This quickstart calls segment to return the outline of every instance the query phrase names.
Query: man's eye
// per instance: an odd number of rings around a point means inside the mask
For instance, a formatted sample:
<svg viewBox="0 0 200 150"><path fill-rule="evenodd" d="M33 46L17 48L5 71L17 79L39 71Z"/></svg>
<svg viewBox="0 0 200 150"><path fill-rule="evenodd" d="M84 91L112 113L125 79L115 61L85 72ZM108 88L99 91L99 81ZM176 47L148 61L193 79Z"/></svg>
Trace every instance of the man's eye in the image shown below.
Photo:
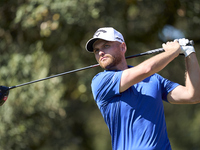
<svg viewBox="0 0 200 150"><path fill-rule="evenodd" d="M98 49L94 49L94 53L98 53L100 51Z"/></svg>
<svg viewBox="0 0 200 150"><path fill-rule="evenodd" d="M106 45L103 47L108 48L110 47L110 45Z"/></svg>

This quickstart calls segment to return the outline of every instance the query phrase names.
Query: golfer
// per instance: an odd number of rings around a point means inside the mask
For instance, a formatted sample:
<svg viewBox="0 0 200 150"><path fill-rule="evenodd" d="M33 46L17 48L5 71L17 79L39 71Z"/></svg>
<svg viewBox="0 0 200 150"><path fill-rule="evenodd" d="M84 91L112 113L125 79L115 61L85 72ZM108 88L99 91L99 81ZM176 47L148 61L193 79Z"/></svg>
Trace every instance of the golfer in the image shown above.
<svg viewBox="0 0 200 150"><path fill-rule="evenodd" d="M97 74L93 79L91 85L94 98L109 129L111 136L113 150L171 150L170 142L168 138L163 105L162 100L174 104L195 104L200 102L200 70L194 47L192 46L179 46L184 45L189 41L186 39L180 39L179 41L169 42L162 45L165 52L158 54L134 67L127 65L125 54L127 48L122 34L111 27L105 27L97 30L92 38L87 42L86 47L87 51L94 53L96 60L104 70L104 71ZM156 73L163 69L173 60L178 57L180 53L184 53L186 65L185 86L173 82L164 78Z"/></svg>

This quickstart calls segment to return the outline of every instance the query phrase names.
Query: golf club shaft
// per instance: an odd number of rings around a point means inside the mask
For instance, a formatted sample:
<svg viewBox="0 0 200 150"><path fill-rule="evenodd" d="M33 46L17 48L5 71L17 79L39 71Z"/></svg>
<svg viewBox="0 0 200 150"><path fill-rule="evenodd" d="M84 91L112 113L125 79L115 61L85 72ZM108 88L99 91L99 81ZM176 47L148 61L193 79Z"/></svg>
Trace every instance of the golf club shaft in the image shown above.
<svg viewBox="0 0 200 150"><path fill-rule="evenodd" d="M54 75L44 78L37 80L32 81L25 83L17 85L10 87L9 88L9 89L13 89L19 87L30 84L42 81L53 78L60 76L61 76L72 73L84 70L92 68L99 66L99 64L94 64L96 65L92 65L78 69L73 70L69 71Z"/></svg>
<svg viewBox="0 0 200 150"><path fill-rule="evenodd" d="M58 74L54 75L44 78L37 80L32 81L25 83L9 87L9 90L12 89L23 86L30 84L31 84L42 81L53 78L60 76L61 76L72 73L88 69L94 68L99 66L99 64L94 64L96 65L92 65L85 67L73 70ZM135 55L127 56L126 59L134 58L137 57L141 56L148 55L155 53L163 52L165 50L162 48L157 48L159 49L150 50L143 53L140 53Z"/></svg>

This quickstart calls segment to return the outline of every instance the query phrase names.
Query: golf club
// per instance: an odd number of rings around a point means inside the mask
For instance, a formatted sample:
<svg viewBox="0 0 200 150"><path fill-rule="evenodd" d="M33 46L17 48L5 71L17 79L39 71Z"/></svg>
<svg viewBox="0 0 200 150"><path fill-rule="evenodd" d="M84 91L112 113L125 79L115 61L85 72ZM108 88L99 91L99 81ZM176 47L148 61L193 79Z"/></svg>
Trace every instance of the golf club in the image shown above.
<svg viewBox="0 0 200 150"><path fill-rule="evenodd" d="M24 86L30 84L31 84L42 81L53 78L60 76L61 76L72 73L85 70L88 69L94 68L99 66L99 64L95 64L93 65L92 65L85 67L69 71L54 75L44 78L37 80L32 81L25 83L9 87L9 90L19 87ZM126 57L126 59L134 58L137 57L146 55L150 55L150 54L163 52L164 50L163 48L159 48L157 49L151 50L141 53L129 56ZM186 44L189 45L194 45L194 44L193 40L191 40Z"/></svg>

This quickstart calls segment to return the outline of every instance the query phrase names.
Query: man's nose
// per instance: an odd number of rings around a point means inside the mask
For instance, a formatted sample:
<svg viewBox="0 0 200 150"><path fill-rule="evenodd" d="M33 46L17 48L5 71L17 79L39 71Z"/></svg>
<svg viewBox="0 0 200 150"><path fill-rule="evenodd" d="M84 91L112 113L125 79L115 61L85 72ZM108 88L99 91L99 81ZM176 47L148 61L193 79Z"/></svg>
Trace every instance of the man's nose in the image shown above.
<svg viewBox="0 0 200 150"><path fill-rule="evenodd" d="M103 49L99 50L99 56L103 56L105 54L103 50L101 50Z"/></svg>

